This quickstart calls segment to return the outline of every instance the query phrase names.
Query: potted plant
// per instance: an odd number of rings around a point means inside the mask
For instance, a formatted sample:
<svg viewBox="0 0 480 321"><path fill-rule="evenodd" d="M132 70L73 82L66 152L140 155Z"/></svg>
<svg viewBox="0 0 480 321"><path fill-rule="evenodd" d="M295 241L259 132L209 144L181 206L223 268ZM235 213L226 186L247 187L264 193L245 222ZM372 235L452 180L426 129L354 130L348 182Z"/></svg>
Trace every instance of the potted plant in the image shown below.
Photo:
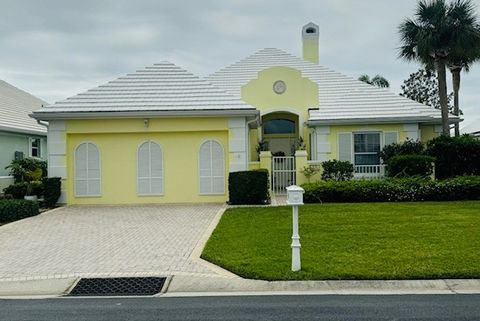
<svg viewBox="0 0 480 321"><path fill-rule="evenodd" d="M36 181L40 180L41 177L43 172L41 168L37 168L34 170L28 170L25 172L25 176L27 183L27 187L26 194L24 197L25 200L36 201L38 200L38 196L34 194L33 186L33 182Z"/></svg>

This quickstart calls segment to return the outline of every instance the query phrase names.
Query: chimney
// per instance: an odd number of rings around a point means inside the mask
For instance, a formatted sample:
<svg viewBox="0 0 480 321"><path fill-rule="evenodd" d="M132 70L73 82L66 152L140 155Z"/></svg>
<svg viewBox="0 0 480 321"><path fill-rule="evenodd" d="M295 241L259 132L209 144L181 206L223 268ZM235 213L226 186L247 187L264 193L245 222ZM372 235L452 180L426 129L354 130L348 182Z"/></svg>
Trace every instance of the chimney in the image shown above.
<svg viewBox="0 0 480 321"><path fill-rule="evenodd" d="M319 62L319 38L318 25L314 24L315 23L310 22L302 28L303 55L303 59L318 64Z"/></svg>

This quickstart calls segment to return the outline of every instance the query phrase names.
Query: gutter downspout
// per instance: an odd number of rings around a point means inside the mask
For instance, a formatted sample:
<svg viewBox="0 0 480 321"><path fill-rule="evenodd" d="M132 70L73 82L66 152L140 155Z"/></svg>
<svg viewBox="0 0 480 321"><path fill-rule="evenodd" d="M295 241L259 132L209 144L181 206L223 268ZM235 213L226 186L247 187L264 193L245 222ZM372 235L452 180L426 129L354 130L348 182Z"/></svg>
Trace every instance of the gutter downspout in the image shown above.
<svg viewBox="0 0 480 321"><path fill-rule="evenodd" d="M47 130L48 132L49 124L45 122L41 122L43 121L37 119L37 122L38 124L47 128Z"/></svg>

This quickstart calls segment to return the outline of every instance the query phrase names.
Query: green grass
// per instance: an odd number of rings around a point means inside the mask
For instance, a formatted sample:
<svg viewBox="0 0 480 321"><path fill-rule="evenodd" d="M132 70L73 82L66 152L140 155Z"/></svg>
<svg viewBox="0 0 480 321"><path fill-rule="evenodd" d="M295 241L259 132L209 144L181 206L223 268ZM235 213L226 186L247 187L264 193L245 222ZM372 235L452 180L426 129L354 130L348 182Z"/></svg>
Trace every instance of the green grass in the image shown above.
<svg viewBox="0 0 480 321"><path fill-rule="evenodd" d="M304 205L300 207L300 225L302 272L290 272L291 256L291 207L235 208L226 211L203 251L202 258L244 277L257 279L276 280L311 279L421 279L444 278L480 278L480 201L464 201L458 202L378 203L333 204Z"/></svg>

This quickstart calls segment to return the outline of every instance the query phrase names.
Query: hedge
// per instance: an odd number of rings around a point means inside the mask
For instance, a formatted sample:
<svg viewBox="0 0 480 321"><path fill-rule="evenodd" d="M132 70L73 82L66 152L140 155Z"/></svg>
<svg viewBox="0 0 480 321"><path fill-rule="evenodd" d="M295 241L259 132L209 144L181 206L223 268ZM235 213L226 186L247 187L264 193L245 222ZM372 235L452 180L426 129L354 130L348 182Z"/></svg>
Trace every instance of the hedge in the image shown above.
<svg viewBox="0 0 480 321"><path fill-rule="evenodd" d="M433 172L433 162L436 160L433 157L424 155L398 155L390 158L388 164L386 168L388 176L393 177L400 177L423 176L430 176Z"/></svg>
<svg viewBox="0 0 480 321"><path fill-rule="evenodd" d="M11 222L25 218L37 215L39 214L39 206L37 202L22 200L12 200L4 199L0 201L0 222L5 223Z"/></svg>
<svg viewBox="0 0 480 321"><path fill-rule="evenodd" d="M27 188L28 184L27 182L22 182L18 183L15 183L9 186L4 189L4 194L9 195L7 194L11 194L15 199L23 199L27 192ZM38 197L42 196L44 192L44 188L42 182L36 181L32 183L33 191L33 195L37 195Z"/></svg>
<svg viewBox="0 0 480 321"><path fill-rule="evenodd" d="M323 170L321 177L324 180L332 180L343 181L352 179L354 176L354 167L352 163L348 161L331 160L322 162L322 166Z"/></svg>
<svg viewBox="0 0 480 321"><path fill-rule="evenodd" d="M229 204L266 204L270 202L269 189L269 172L266 170L254 170L252 171L245 171L233 172L229 174L229 179L228 183L229 189Z"/></svg>
<svg viewBox="0 0 480 321"><path fill-rule="evenodd" d="M49 207L54 207L56 204L61 194L61 178L57 177L52 177L48 178L44 178L43 180L44 192L44 201L46 206Z"/></svg>
<svg viewBox="0 0 480 321"><path fill-rule="evenodd" d="M480 200L480 176L465 176L450 179L435 181L424 179L418 179L414 178L373 180L339 181L323 181L302 185L305 190L304 199L305 203L336 202L378 202L401 201L441 201L464 200Z"/></svg>
<svg viewBox="0 0 480 321"><path fill-rule="evenodd" d="M435 177L440 179L464 175L480 175L480 140L470 136L466 135L458 137L450 137L442 135L431 140L427 143L426 153L436 158L435 167Z"/></svg>

